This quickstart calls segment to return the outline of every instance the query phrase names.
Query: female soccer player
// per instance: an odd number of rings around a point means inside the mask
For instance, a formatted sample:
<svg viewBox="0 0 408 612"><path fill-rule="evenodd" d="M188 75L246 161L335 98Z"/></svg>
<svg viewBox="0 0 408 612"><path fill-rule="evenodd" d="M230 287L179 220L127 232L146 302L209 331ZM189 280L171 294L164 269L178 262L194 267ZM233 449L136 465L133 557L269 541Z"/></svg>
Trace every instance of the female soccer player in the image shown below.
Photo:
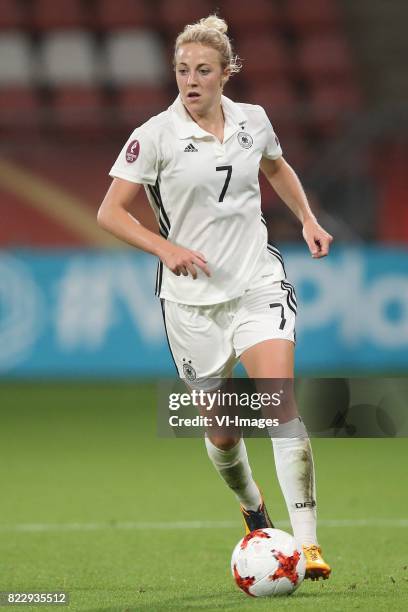
<svg viewBox="0 0 408 612"><path fill-rule="evenodd" d="M213 15L185 28L175 42L174 65L179 95L170 107L135 130L121 152L110 173L114 179L98 212L98 224L122 240L159 258L155 292L160 297L169 344L179 375L193 387L195 380L228 377L237 361L241 361L249 377L256 379L292 379L294 375L294 333L296 300L293 288L286 280L281 253L268 243L266 225L262 215L258 177L259 167L280 197L303 224L303 236L314 259L327 255L332 237L316 222L296 173L282 156L280 144L262 107L234 102L223 95L223 89L230 76L241 69L232 51L225 21ZM327 578L332 570L322 558L316 535L316 508L313 459L309 440L303 423L296 413L279 427L279 436L272 440L277 474L288 509L295 538L303 547L307 562L306 576L313 579ZM216 469L239 500L247 531L272 526L260 491L253 479L243 439L235 436L209 435L205 438L208 454ZM142 184L159 223L160 235L150 232L127 212Z"/></svg>

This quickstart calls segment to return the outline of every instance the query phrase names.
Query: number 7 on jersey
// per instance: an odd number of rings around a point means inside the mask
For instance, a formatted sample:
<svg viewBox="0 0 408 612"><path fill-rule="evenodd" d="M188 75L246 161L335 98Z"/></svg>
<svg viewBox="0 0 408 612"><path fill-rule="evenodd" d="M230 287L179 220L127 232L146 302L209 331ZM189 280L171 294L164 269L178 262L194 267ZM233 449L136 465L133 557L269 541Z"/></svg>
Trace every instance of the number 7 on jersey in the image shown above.
<svg viewBox="0 0 408 612"><path fill-rule="evenodd" d="M227 171L227 174L224 185L219 197L219 202L223 202L224 198L225 195L228 188L232 172L232 165L227 165L229 166L222 166L216 167L216 171Z"/></svg>

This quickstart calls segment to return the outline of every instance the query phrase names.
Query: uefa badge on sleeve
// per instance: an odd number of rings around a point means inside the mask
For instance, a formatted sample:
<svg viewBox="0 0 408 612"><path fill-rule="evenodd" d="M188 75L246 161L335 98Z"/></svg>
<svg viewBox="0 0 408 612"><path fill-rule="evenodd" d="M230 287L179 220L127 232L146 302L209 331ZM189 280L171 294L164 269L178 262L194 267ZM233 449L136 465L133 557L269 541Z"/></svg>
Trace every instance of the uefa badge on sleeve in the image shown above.
<svg viewBox="0 0 408 612"><path fill-rule="evenodd" d="M134 163L137 159L139 155L140 149L140 144L138 140L134 140L129 143L129 144L126 151L126 161L129 163Z"/></svg>
<svg viewBox="0 0 408 612"><path fill-rule="evenodd" d="M253 144L253 138L248 133L244 132L239 132L237 137L238 137L239 144L244 148L247 149L251 148Z"/></svg>

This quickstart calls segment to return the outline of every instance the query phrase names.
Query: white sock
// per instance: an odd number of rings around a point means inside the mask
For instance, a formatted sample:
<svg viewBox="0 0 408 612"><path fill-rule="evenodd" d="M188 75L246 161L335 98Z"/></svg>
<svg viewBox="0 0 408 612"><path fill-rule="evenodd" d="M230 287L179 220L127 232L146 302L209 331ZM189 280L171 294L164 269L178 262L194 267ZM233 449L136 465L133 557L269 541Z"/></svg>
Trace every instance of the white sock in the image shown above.
<svg viewBox="0 0 408 612"><path fill-rule="evenodd" d="M260 492L253 478L249 463L245 444L242 438L234 447L228 450L222 450L215 446L206 435L205 439L208 455L217 471L229 487L235 494L240 503L248 510L257 510L262 501Z"/></svg>
<svg viewBox="0 0 408 612"><path fill-rule="evenodd" d="M279 426L279 434L286 437L273 438L272 441L277 475L288 510L294 536L299 546L317 544L316 525L316 502L315 477L312 450L307 432L302 421L298 418Z"/></svg>

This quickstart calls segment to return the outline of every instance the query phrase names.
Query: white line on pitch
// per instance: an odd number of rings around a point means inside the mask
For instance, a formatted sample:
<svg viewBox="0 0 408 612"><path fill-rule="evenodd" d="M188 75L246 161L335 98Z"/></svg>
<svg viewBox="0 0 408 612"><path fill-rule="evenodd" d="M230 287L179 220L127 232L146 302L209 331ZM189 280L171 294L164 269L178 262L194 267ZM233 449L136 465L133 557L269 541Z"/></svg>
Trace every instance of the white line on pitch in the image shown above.
<svg viewBox="0 0 408 612"><path fill-rule="evenodd" d="M210 529L237 528L240 524L238 521L189 521L167 522L112 522L78 523L34 523L6 524L0 525L0 532L47 532L84 531L98 531L114 529L121 530L150 530L154 529L169 530ZM385 518L383 519L323 519L318 521L318 526L331 528L342 527L383 527L404 528L408 528L408 519L395 519ZM290 526L289 521L276 521L276 526L286 528Z"/></svg>

